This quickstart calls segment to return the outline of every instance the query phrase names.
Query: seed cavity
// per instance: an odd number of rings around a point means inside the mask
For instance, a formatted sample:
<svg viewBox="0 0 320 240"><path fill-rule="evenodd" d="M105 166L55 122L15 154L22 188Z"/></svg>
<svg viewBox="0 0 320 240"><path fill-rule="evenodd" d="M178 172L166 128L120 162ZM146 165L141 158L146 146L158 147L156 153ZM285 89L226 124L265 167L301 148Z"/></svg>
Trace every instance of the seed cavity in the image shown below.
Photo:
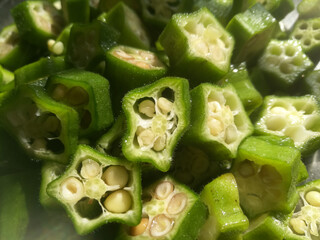
<svg viewBox="0 0 320 240"><path fill-rule="evenodd" d="M150 228L150 235L153 237L160 237L165 235L169 233L172 229L174 225L174 221L168 217L163 214L160 214L153 218L152 221Z"/></svg>
<svg viewBox="0 0 320 240"><path fill-rule="evenodd" d="M88 197L95 199L99 199L104 195L107 190L107 187L103 180L99 178L91 178L84 182L85 192Z"/></svg>
<svg viewBox="0 0 320 240"><path fill-rule="evenodd" d="M255 175L255 170L253 166L251 161L247 160L245 160L241 162L239 167L238 170L238 171L242 177L247 178L252 176Z"/></svg>
<svg viewBox="0 0 320 240"><path fill-rule="evenodd" d="M60 188L60 193L63 198L66 202L73 203L74 203L80 200L84 195L84 189L83 185L81 181L75 177L70 177L61 183Z"/></svg>
<svg viewBox="0 0 320 240"><path fill-rule="evenodd" d="M158 185L155 190L155 198L160 200L164 200L165 199L172 193L174 189L174 185L170 182L168 181L164 181L159 184Z"/></svg>
<svg viewBox="0 0 320 240"><path fill-rule="evenodd" d="M83 161L82 162L82 166L80 172L81 176L86 179L94 178L101 174L101 168L100 164L95 161L91 159L87 159Z"/></svg>
<svg viewBox="0 0 320 240"><path fill-rule="evenodd" d="M171 199L168 205L167 210L168 213L173 215L181 213L186 207L188 202L188 198L187 198L186 194L182 193L176 193Z"/></svg>

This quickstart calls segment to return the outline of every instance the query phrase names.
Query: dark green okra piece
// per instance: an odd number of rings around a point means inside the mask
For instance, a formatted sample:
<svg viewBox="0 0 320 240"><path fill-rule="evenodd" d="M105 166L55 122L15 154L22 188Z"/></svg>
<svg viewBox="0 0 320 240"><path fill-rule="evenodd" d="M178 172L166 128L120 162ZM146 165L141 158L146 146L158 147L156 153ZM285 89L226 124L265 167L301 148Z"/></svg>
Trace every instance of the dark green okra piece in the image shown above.
<svg viewBox="0 0 320 240"><path fill-rule="evenodd" d="M301 46L299 42L295 40L280 41L278 40L271 40L268 45L263 54L259 60L258 65L261 70L266 75L273 87L286 91L296 83L299 79L305 72L313 67L312 61L304 54Z"/></svg>
<svg viewBox="0 0 320 240"><path fill-rule="evenodd" d="M233 36L235 40L235 46L232 58L233 63L240 63L244 61L254 61L259 55L267 45L271 38L273 34L276 27L277 22L275 18L259 3L258 3L248 9L244 12L236 15L231 19L226 28Z"/></svg>
<svg viewBox="0 0 320 240"><path fill-rule="evenodd" d="M49 160L67 164L70 154L73 154L77 145L79 126L79 120L77 112L72 108L60 103L54 102L45 92L42 87L29 84L25 84L20 86L9 98L5 100L0 111L2 123L8 130L18 141L22 146L29 156L36 159Z"/></svg>
<svg viewBox="0 0 320 240"><path fill-rule="evenodd" d="M311 18L320 17L320 0L303 0L298 4L297 9L300 18L304 18L306 19Z"/></svg>
<svg viewBox="0 0 320 240"><path fill-rule="evenodd" d="M262 104L263 100L261 95L256 89L252 83L247 70L245 63L238 65L238 67L232 66L229 72L224 76L222 80L219 81L219 84L222 85L230 83L235 89L248 115L249 115Z"/></svg>
<svg viewBox="0 0 320 240"><path fill-rule="evenodd" d="M145 49L150 49L150 40L147 33L146 29L144 25L137 14L130 8L125 4L123 2L119 2L119 3L106 13L102 13L97 19L108 24L118 30L120 33L119 43L125 45Z"/></svg>
<svg viewBox="0 0 320 240"><path fill-rule="evenodd" d="M295 26L290 35L291 38L300 41L303 50L309 57L311 59L316 63L320 60L320 17L318 18L308 19L304 20L300 20L296 22Z"/></svg>
<svg viewBox="0 0 320 240"><path fill-rule="evenodd" d="M241 233L245 231L249 226L249 220L244 214L240 206L238 189L236 181L234 177L230 172L215 179L206 185L200 194L201 199L207 206L209 210L209 216L206 222L199 232L198 240L214 240L241 239Z"/></svg>
<svg viewBox="0 0 320 240"><path fill-rule="evenodd" d="M141 9L141 6L140 1L132 0L100 0L98 6L99 10L102 12L107 12L113 8L116 5L120 2L122 1L124 3L129 7L135 11L135 12L140 13Z"/></svg>
<svg viewBox="0 0 320 240"><path fill-rule="evenodd" d="M262 106L259 118L255 124L256 133L263 135L269 135L286 136L291 138L296 146L304 156L312 153L320 147L320 109L316 98L310 94L305 96L295 97L282 97L270 96L266 97L263 106Z"/></svg>
<svg viewBox="0 0 320 240"><path fill-rule="evenodd" d="M122 107L126 117L127 123L127 130L122 143L122 150L125 157L130 161L149 162L161 171L165 172L169 170L171 164L173 151L179 139L186 130L189 124L190 110L190 106L189 85L186 79L174 77L167 77L159 80L149 85L130 91L123 99L123 103Z"/></svg>
<svg viewBox="0 0 320 240"><path fill-rule="evenodd" d="M209 83L204 83L191 90L192 109L191 110L191 125L183 138L184 142L200 147L206 151L218 161L236 157L239 144L241 143L243 139L252 134L253 130L252 124L246 113L242 104L234 88L230 85L223 87L219 87Z"/></svg>
<svg viewBox="0 0 320 240"><path fill-rule="evenodd" d="M175 181L173 178L167 176L154 183L143 191L143 199L142 218L139 224L133 227L122 227L116 240L132 240L155 239L166 239L170 240L187 239L196 239L200 228L204 223L207 216L207 209L200 199L199 196L183 185Z"/></svg>
<svg viewBox="0 0 320 240"><path fill-rule="evenodd" d="M188 78L190 81L191 86L195 86L202 82L213 82L218 80L229 71L230 63L230 59L232 54L234 43L233 37L223 28L211 12L207 8L203 8L195 12L188 14L177 14L173 16L159 37L159 41L169 58L172 71L181 76Z"/></svg>
<svg viewBox="0 0 320 240"><path fill-rule="evenodd" d="M89 5L90 0L61 0L62 11L65 19L66 23L70 24L71 23L88 23L90 19L90 3Z"/></svg>
<svg viewBox="0 0 320 240"><path fill-rule="evenodd" d="M12 90L15 86L14 78L15 78L14 74L6 69L4 68L0 65L0 93Z"/></svg>
<svg viewBox="0 0 320 240"><path fill-rule="evenodd" d="M311 94L315 96L319 99L320 99L320 70L315 70L313 71L303 78L305 89L309 95L310 94Z"/></svg>
<svg viewBox="0 0 320 240"><path fill-rule="evenodd" d="M296 186L299 176L301 160L301 154L296 148L285 144L279 145L277 141L269 140L265 137L249 137L240 145L237 158L236 158L231 171L234 175L238 185L240 197L240 203L242 208L248 217L252 218L269 211L277 211L285 213L290 213L295 207L297 197Z"/></svg>
<svg viewBox="0 0 320 240"><path fill-rule="evenodd" d="M49 39L47 43L48 47L49 52L56 56L65 55L70 35L71 27L72 29L73 24L69 24L64 28L56 39L57 40L51 39Z"/></svg>
<svg viewBox="0 0 320 240"><path fill-rule="evenodd" d="M76 109L79 115L80 121L80 136L89 136L97 133L100 131L104 130L114 122L109 91L109 83L107 79L97 74L88 71L71 69L73 70L62 72L51 76L46 85L47 93L55 100L63 103Z"/></svg>
<svg viewBox="0 0 320 240"><path fill-rule="evenodd" d="M109 222L118 222L132 226L138 224L141 218L141 178L138 166L126 161L102 154L85 145L79 145L70 165L61 176L48 185L47 189L47 193L59 201L65 209L73 222L76 230L81 235L89 233L98 227Z"/></svg>
<svg viewBox="0 0 320 240"><path fill-rule="evenodd" d="M48 39L52 38L56 38L64 26L64 22L62 17L59 11L48 1L23 1L17 5L11 10L11 14L19 31L21 38L25 39L31 44L37 44L42 47L45 47Z"/></svg>

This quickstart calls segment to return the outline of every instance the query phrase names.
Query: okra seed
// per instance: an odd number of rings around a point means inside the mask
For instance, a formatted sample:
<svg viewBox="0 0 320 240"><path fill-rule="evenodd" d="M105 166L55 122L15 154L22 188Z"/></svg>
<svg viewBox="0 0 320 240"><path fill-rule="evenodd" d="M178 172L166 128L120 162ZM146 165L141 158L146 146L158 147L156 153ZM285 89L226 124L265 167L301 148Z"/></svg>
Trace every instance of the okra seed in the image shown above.
<svg viewBox="0 0 320 240"><path fill-rule="evenodd" d="M163 151L161 150L165 149L166 145L166 136L164 135L159 137L158 137L154 143L153 149L156 151Z"/></svg>
<svg viewBox="0 0 320 240"><path fill-rule="evenodd" d="M225 133L225 142L228 144L230 144L236 141L238 137L238 132L236 127L237 126L231 125L227 127Z"/></svg>
<svg viewBox="0 0 320 240"><path fill-rule="evenodd" d="M151 118L154 116L155 116L155 105L153 101L149 100L146 100L142 101L139 105L139 112L142 113Z"/></svg>
<svg viewBox="0 0 320 240"><path fill-rule="evenodd" d="M285 116L281 116L277 115L275 116L271 116L267 118L265 123L267 128L268 129L272 131L280 131L284 129L287 123Z"/></svg>
<svg viewBox="0 0 320 240"><path fill-rule="evenodd" d="M148 225L149 221L149 219L147 218L142 218L139 224L136 226L130 228L130 235L132 236L136 236L140 235L144 233Z"/></svg>
<svg viewBox="0 0 320 240"><path fill-rule="evenodd" d="M89 102L89 96L86 90L81 87L77 86L75 86L70 89L67 94L67 100L69 104L75 106L79 105L86 104Z"/></svg>
<svg viewBox="0 0 320 240"><path fill-rule="evenodd" d="M111 166L107 168L104 172L102 176L102 178L105 182L107 184L110 186L119 186L119 188L121 188L125 187L128 182L129 178L129 176L128 172L126 168L122 166L118 166L114 165L116 166Z"/></svg>
<svg viewBox="0 0 320 240"><path fill-rule="evenodd" d="M285 74L290 74L293 70L293 68L291 64L286 62L282 62L284 63L281 63L280 67L279 67L281 72Z"/></svg>
<svg viewBox="0 0 320 240"><path fill-rule="evenodd" d="M301 219L297 218L294 218L290 219L290 224L295 233L299 234L300 235L306 234L305 233L307 229L307 226L305 222Z"/></svg>
<svg viewBox="0 0 320 240"><path fill-rule="evenodd" d="M285 108L277 106L273 107L270 109L270 111L271 113L280 115L288 113L287 112L287 110Z"/></svg>
<svg viewBox="0 0 320 240"><path fill-rule="evenodd" d="M269 50L272 55L279 56L282 54L282 48L278 46L272 46Z"/></svg>
<svg viewBox="0 0 320 240"><path fill-rule="evenodd" d="M49 39L47 42L48 49L51 49L55 43L56 41L53 39Z"/></svg>
<svg viewBox="0 0 320 240"><path fill-rule="evenodd" d="M37 138L39 139L35 139L31 145L31 147L35 150L46 149L47 141L43 138Z"/></svg>
<svg viewBox="0 0 320 240"><path fill-rule="evenodd" d="M76 202L81 199L84 195L84 189L83 185L81 181L74 177L70 177L61 183L60 188L60 192L65 201L72 202Z"/></svg>
<svg viewBox="0 0 320 240"><path fill-rule="evenodd" d="M150 228L150 235L153 237L160 237L165 235L169 233L171 230L175 222L163 214L160 214L153 218Z"/></svg>
<svg viewBox="0 0 320 240"><path fill-rule="evenodd" d="M178 214L182 212L185 208L186 207L188 202L188 198L187 198L186 194L182 193L178 193L173 196L170 201L167 208L167 212L170 214Z"/></svg>
<svg viewBox="0 0 320 240"><path fill-rule="evenodd" d="M157 104L162 113L166 115L167 114L171 111L173 107L173 103L167 99L163 97L160 97L158 100Z"/></svg>
<svg viewBox="0 0 320 240"><path fill-rule="evenodd" d="M44 129L48 132L57 132L55 131L59 130L60 126L60 120L55 116L49 116L45 121L43 124L43 129Z"/></svg>
<svg viewBox="0 0 320 240"><path fill-rule="evenodd" d="M134 64L139 67L145 69L150 69L151 68L150 64L149 64L145 62L139 61L135 61Z"/></svg>
<svg viewBox="0 0 320 240"><path fill-rule="evenodd" d="M224 130L223 127L223 123L219 120L215 118L213 118L213 117L209 119L208 124L208 125L210 132L213 136L217 136Z"/></svg>
<svg viewBox="0 0 320 240"><path fill-rule="evenodd" d="M105 200L104 203L104 205L108 211L115 213L124 213L128 211L131 207L132 203L132 200L130 195L127 191L123 190L117 190L109 195Z"/></svg>
<svg viewBox="0 0 320 240"><path fill-rule="evenodd" d="M160 200L166 199L173 191L174 190L174 186L171 182L165 181L164 181L159 184L158 185L155 190L155 198L159 199Z"/></svg>
<svg viewBox="0 0 320 240"><path fill-rule="evenodd" d="M113 55L121 59L126 61L130 60L134 60L134 57L133 57L122 50L118 49L117 50L113 52Z"/></svg>
<svg viewBox="0 0 320 240"><path fill-rule="evenodd" d="M82 166L80 172L80 173L82 177L87 179L97 177L101 172L101 168L100 164L95 161L91 159L87 159L83 161L82 162Z"/></svg>
<svg viewBox="0 0 320 240"><path fill-rule="evenodd" d="M59 101L61 101L65 96L68 90L68 89L65 85L61 84L57 84L53 90L51 96L54 100Z"/></svg>
<svg viewBox="0 0 320 240"><path fill-rule="evenodd" d="M307 193L305 197L308 203L313 206L318 207L320 207L320 192L316 191L311 191Z"/></svg>
<svg viewBox="0 0 320 240"><path fill-rule="evenodd" d="M146 129L144 130L138 135L137 139L140 146L147 146L153 143L155 136L152 130L150 129Z"/></svg>
<svg viewBox="0 0 320 240"><path fill-rule="evenodd" d="M254 167L253 167L251 162L247 160L246 160L242 162L239 167L238 170L241 176L247 178L245 177L250 177L254 175L255 173Z"/></svg>
<svg viewBox="0 0 320 240"><path fill-rule="evenodd" d="M259 175L264 183L270 185L270 184L274 185L278 184L282 182L282 177L277 170L273 166L267 165L263 165L260 170Z"/></svg>
<svg viewBox="0 0 320 240"><path fill-rule="evenodd" d="M209 103L208 101L208 106L210 111L214 113L220 112L221 110L221 106L219 102L215 101L210 101Z"/></svg>
<svg viewBox="0 0 320 240"><path fill-rule="evenodd" d="M57 55L61 55L63 53L64 49L64 44L61 42L59 41L55 43L52 47L52 52Z"/></svg>

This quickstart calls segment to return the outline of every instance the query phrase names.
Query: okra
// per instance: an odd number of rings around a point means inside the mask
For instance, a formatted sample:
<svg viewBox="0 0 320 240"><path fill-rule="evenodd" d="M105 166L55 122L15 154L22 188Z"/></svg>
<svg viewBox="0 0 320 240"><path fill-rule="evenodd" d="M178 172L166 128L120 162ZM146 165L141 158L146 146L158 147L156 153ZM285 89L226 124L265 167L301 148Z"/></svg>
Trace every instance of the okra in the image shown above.
<svg viewBox="0 0 320 240"><path fill-rule="evenodd" d="M305 72L313 67L312 61L304 54L301 46L299 42L295 40L280 41L276 40L271 40L268 45L263 54L259 60L258 66L266 75L274 87L283 90L288 91L288 88L292 87Z"/></svg>
<svg viewBox="0 0 320 240"><path fill-rule="evenodd" d="M297 9L300 18L305 18L305 19L309 18L313 18L320 17L320 1L318 0L303 0L298 4Z"/></svg>
<svg viewBox="0 0 320 240"><path fill-rule="evenodd" d="M155 238L173 240L184 239L196 239L198 233L200 228L204 223L207 216L207 210L204 204L200 200L198 196L189 189L176 181L170 177L166 176L150 186L143 191L143 197L142 219L138 225L131 227L122 227L116 240L129 240L153 239Z"/></svg>
<svg viewBox="0 0 320 240"><path fill-rule="evenodd" d="M144 49L150 49L150 40L147 33L146 28L142 22L137 14L130 8L125 4L123 2L119 2L119 3L106 13L102 13L97 19L108 24L113 27L120 32L119 44L121 44Z"/></svg>
<svg viewBox="0 0 320 240"><path fill-rule="evenodd" d="M107 12L110 10L116 5L120 2L122 1L118 0L100 0L98 4L98 7L101 12ZM141 6L140 1L132 0L123 0L122 2L124 3L136 12L139 13L140 13L141 9Z"/></svg>
<svg viewBox="0 0 320 240"><path fill-rule="evenodd" d="M82 70L72 70L62 72L51 76L48 81L46 86L48 94L56 101L61 102L76 109L80 118L80 136L89 136L97 133L100 131L104 130L114 122L109 91L109 81L100 75Z"/></svg>
<svg viewBox="0 0 320 240"><path fill-rule="evenodd" d="M138 167L126 161L102 154L85 145L79 145L70 165L62 175L47 186L47 193L59 201L65 209L73 222L76 231L81 235L89 233L98 227L108 222L114 222L114 221L133 226L139 223L141 218L141 186L140 171Z"/></svg>
<svg viewBox="0 0 320 240"><path fill-rule="evenodd" d="M15 85L14 81L14 77L15 77L13 73L4 68L0 65L0 93L12 90L13 89Z"/></svg>
<svg viewBox="0 0 320 240"><path fill-rule="evenodd" d="M218 161L236 157L239 144L241 143L243 139L252 134L253 130L252 124L246 113L242 104L234 88L230 85L226 86L222 88L209 83L201 84L190 92L192 101L191 118L191 125L183 139L184 143L192 144L206 150L210 155L215 157Z"/></svg>
<svg viewBox="0 0 320 240"><path fill-rule="evenodd" d="M41 47L45 47L48 39L57 37L60 32L63 29L64 23L63 19L58 10L48 1L24 1L14 7L11 11L13 17L16 25L19 31L21 38L26 39L30 43L34 45L36 43L40 45Z"/></svg>
<svg viewBox="0 0 320 240"><path fill-rule="evenodd" d="M306 76L305 76L303 80L304 80L305 90L306 88L307 93L311 94L315 96L319 99L320 97L320 70L314 70Z"/></svg>
<svg viewBox="0 0 320 240"><path fill-rule="evenodd" d="M4 103L0 111L2 124L17 140L25 150L30 157L38 159L56 161L64 164L68 163L69 156L74 153L77 143L78 137L79 121L77 112L73 109L65 105L56 102L49 97L40 86L34 85L29 85L25 84L18 88Z"/></svg>
<svg viewBox="0 0 320 240"><path fill-rule="evenodd" d="M296 186L297 180L299 176L300 166L300 161L301 153L294 147L284 145L280 145L276 142L266 140L266 137L249 137L240 145L237 157L231 171L235 177L239 188L240 202L242 208L248 217L252 218L269 211L277 211L285 213L290 213L295 206L297 197Z"/></svg>
<svg viewBox="0 0 320 240"><path fill-rule="evenodd" d="M230 172L215 179L206 185L200 194L202 201L207 205L209 212L209 216L206 222L200 231L198 238L200 240L209 240L240 239L240 235L249 227L249 220L244 214L240 207L238 187L234 177Z"/></svg>
<svg viewBox="0 0 320 240"><path fill-rule="evenodd" d="M270 96L266 97L258 120L255 124L256 133L266 135L274 134L273 135L290 137L294 142L295 146L300 150L303 155L307 155L312 153L320 147L320 127L319 122L320 116L319 107L316 98L310 94L305 96L295 97L282 97Z"/></svg>
<svg viewBox="0 0 320 240"><path fill-rule="evenodd" d="M90 6L89 4L90 0L61 0L61 4L62 10L66 23L70 24L71 23L88 23L90 19Z"/></svg>
<svg viewBox="0 0 320 240"><path fill-rule="evenodd" d="M159 41L169 58L172 71L181 76L188 78L190 81L191 86L195 86L202 82L212 82L218 80L228 72L230 65L230 60L233 49L234 43L233 37L224 29L210 11L206 8L203 8L193 13L187 14L175 14L165 28L159 37Z"/></svg>
<svg viewBox="0 0 320 240"><path fill-rule="evenodd" d="M244 12L236 15L231 19L226 28L233 36L235 40L235 46L232 58L233 63L240 63L244 61L250 62L255 60L267 45L271 38L275 30L277 21L259 2L248 9Z"/></svg>

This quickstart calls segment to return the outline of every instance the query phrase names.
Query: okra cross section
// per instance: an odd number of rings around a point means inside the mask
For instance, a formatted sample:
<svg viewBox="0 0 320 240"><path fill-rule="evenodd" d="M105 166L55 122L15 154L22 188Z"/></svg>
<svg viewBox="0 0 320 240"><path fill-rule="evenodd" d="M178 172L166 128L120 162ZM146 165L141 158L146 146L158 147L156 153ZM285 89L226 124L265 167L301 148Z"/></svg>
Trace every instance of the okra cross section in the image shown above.
<svg viewBox="0 0 320 240"><path fill-rule="evenodd" d="M191 113L191 126L188 130L183 140L189 144L194 144L204 149L217 159L222 160L236 157L238 147L242 140L253 132L253 127L250 120L247 115L239 98L233 87L229 85L222 88L209 83L202 83L191 91L192 108Z"/></svg>
<svg viewBox="0 0 320 240"><path fill-rule="evenodd" d="M167 77L159 80L150 85L133 90L124 96L123 101L123 110L125 114L128 128L122 143L122 150L125 157L131 161L148 162L152 164L161 171L165 172L169 170L172 158L172 154L178 140L184 133L189 123L190 109L189 84L186 79L174 77Z"/></svg>
<svg viewBox="0 0 320 240"><path fill-rule="evenodd" d="M139 223L141 216L141 186L140 171L138 167L126 161L102 154L85 145L79 145L70 165L60 177L48 185L47 189L47 193L59 201L63 206L73 221L76 231L80 234L87 234L105 223L114 221L133 226Z"/></svg>
<svg viewBox="0 0 320 240"><path fill-rule="evenodd" d="M123 227L119 233L117 240L123 240L162 239L170 240L187 239L196 239L198 233L206 218L207 210L204 204L200 200L198 196L190 190L170 177L167 176L154 183L143 191L143 201L142 218L139 224L133 227Z"/></svg>
<svg viewBox="0 0 320 240"><path fill-rule="evenodd" d="M178 74L191 80L191 85L195 86L201 81L208 81L210 82L218 80L229 71L230 60L233 49L234 43L233 37L222 27L218 21L207 8L202 8L194 13L186 14L177 14L173 16L159 37L159 41L163 47L170 60L170 65L173 69Z"/></svg>
<svg viewBox="0 0 320 240"><path fill-rule="evenodd" d="M320 116L319 106L315 97L311 95L305 95L307 96L295 97L282 97L270 96L266 97L261 111L259 120L255 124L256 132L263 135L270 134L289 137L293 140L295 145L301 152L304 155L310 154L320 147L320 123L319 125Z"/></svg>

